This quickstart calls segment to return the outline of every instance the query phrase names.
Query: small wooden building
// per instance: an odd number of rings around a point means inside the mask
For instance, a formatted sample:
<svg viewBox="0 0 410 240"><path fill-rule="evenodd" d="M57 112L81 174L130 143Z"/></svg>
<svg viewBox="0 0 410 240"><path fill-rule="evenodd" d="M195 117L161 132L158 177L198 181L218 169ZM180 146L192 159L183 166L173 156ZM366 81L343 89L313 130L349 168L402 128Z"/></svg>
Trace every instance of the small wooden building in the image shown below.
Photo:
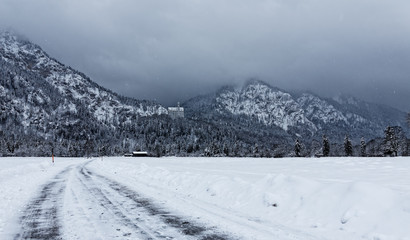
<svg viewBox="0 0 410 240"><path fill-rule="evenodd" d="M128 153L124 154L124 157L147 157L149 156L148 152L144 151L133 151L132 153Z"/></svg>
<svg viewBox="0 0 410 240"><path fill-rule="evenodd" d="M133 157L148 157L148 155L149 157L148 152L144 151L133 151L132 154Z"/></svg>

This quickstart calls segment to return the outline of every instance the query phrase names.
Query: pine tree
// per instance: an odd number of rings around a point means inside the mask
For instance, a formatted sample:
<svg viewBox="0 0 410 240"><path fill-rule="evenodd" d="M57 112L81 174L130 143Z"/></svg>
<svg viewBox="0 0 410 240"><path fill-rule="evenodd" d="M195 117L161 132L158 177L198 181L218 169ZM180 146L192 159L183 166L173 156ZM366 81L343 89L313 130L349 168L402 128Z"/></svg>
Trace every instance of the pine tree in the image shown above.
<svg viewBox="0 0 410 240"><path fill-rule="evenodd" d="M95 144L93 140L91 139L87 139L84 144L84 148L83 151L85 152L85 156L88 158L92 157L95 152Z"/></svg>
<svg viewBox="0 0 410 240"><path fill-rule="evenodd" d="M403 133L401 127L397 126L388 126L385 131L385 137L383 142L384 150L384 154L386 155L393 156L397 156L400 146L400 139L398 138L402 137Z"/></svg>
<svg viewBox="0 0 410 240"><path fill-rule="evenodd" d="M296 157L300 157L301 149L301 145L298 139L297 139L295 143L294 149Z"/></svg>
<svg viewBox="0 0 410 240"><path fill-rule="evenodd" d="M352 144L350 140L346 134L344 141L344 145L345 153L346 156L352 156L353 154Z"/></svg>
<svg viewBox="0 0 410 240"><path fill-rule="evenodd" d="M237 141L235 141L233 148L233 156L238 157L240 157L239 152L239 146Z"/></svg>
<svg viewBox="0 0 410 240"><path fill-rule="evenodd" d="M363 137L361 138L360 147L360 155L361 157L365 157L366 155L366 143Z"/></svg>
<svg viewBox="0 0 410 240"><path fill-rule="evenodd" d="M155 141L154 149L154 153L155 157L160 157L162 156L161 145L158 141Z"/></svg>
<svg viewBox="0 0 410 240"><path fill-rule="evenodd" d="M323 152L323 156L327 157L328 155L329 157L330 150L330 146L328 138L327 139L326 135L323 135L323 146L322 150Z"/></svg>
<svg viewBox="0 0 410 240"><path fill-rule="evenodd" d="M386 155L393 156L396 148L396 141L394 131L392 127L388 126L385 130L384 147L384 154Z"/></svg>
<svg viewBox="0 0 410 240"><path fill-rule="evenodd" d="M225 156L229 156L229 152L230 152L227 144L224 144L223 147L223 152Z"/></svg>
<svg viewBox="0 0 410 240"><path fill-rule="evenodd" d="M256 142L253 148L253 157L260 157L259 154L259 147L257 143Z"/></svg>

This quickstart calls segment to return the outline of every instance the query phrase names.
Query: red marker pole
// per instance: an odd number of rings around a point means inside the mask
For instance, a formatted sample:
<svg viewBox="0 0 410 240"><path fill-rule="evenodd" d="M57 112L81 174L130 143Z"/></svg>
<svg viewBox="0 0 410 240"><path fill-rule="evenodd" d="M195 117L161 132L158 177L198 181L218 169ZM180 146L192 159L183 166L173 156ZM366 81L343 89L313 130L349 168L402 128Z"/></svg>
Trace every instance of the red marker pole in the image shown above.
<svg viewBox="0 0 410 240"><path fill-rule="evenodd" d="M54 155L52 153L52 163L54 163Z"/></svg>

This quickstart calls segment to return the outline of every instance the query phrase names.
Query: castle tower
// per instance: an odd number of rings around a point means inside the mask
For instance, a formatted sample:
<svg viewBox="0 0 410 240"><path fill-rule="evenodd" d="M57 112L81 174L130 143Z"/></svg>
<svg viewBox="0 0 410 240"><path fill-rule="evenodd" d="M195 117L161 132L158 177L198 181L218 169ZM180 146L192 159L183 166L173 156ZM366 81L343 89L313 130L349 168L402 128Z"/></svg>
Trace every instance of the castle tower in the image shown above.
<svg viewBox="0 0 410 240"><path fill-rule="evenodd" d="M180 118L184 118L184 108L182 107L180 107L180 103L178 101L177 107L168 107L168 115L173 119Z"/></svg>

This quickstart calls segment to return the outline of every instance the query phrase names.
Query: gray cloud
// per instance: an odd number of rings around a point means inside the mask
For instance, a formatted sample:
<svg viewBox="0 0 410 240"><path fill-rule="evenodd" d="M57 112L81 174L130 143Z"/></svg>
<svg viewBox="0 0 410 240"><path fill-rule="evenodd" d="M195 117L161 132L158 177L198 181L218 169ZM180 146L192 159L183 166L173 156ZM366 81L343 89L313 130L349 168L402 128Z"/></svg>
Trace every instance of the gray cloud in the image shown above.
<svg viewBox="0 0 410 240"><path fill-rule="evenodd" d="M53 0L0 0L0 27L5 28L11 27L40 45L52 56L69 65L84 72L101 85L128 96L156 100L167 105L186 99L199 93L204 93L226 84L239 84L251 77L257 77L273 85L286 89L310 90L325 96L332 96L339 93L348 93L366 100L389 104L406 111L410 111L410 2L403 0L381 1L359 0L337 0L333 1L319 0L177 0L173 1L155 0Z"/></svg>

